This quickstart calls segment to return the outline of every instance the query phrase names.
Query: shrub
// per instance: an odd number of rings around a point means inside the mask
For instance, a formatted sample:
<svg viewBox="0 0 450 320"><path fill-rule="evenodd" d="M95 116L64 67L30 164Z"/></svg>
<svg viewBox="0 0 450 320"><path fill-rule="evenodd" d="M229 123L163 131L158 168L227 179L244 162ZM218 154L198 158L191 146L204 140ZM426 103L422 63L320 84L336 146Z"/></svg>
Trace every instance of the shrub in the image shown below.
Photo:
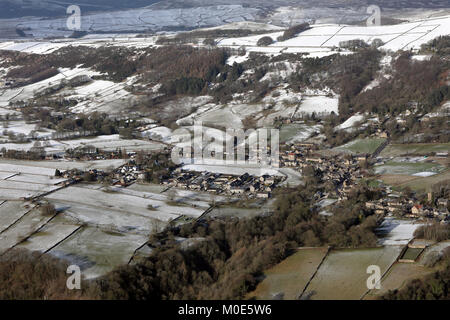
<svg viewBox="0 0 450 320"><path fill-rule="evenodd" d="M258 46L268 46L272 44L273 43L273 39L272 38L268 36L263 36L265 37L260 38L257 43Z"/></svg>
<svg viewBox="0 0 450 320"><path fill-rule="evenodd" d="M278 38L279 41L285 41L294 37L300 33L309 29L310 29L310 27L309 23L301 23L303 24L296 25L291 27L284 31L283 35Z"/></svg>
<svg viewBox="0 0 450 320"><path fill-rule="evenodd" d="M426 239L428 240L441 241L450 239L450 225L446 224L434 223L435 224L421 226L414 232L414 236L418 238Z"/></svg>
<svg viewBox="0 0 450 320"><path fill-rule="evenodd" d="M53 299L93 299L96 295L94 287L87 283L82 282L82 286L81 290L71 290L67 289L66 282L68 276L66 272L68 265L60 260L48 255L43 255L38 252L33 252L23 249L14 249L9 252L0 258L0 300L33 300L40 299L44 300Z"/></svg>

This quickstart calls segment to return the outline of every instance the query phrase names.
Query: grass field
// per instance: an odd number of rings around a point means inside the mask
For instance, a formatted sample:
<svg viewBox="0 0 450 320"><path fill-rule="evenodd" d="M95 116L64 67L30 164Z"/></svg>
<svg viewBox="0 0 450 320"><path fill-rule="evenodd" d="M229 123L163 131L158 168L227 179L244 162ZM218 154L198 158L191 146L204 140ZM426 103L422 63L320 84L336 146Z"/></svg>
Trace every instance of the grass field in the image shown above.
<svg viewBox="0 0 450 320"><path fill-rule="evenodd" d="M450 245L450 241L449 240L434 244L426 248L415 263L395 263L389 271L383 278L381 282L381 290L372 290L366 295L364 299L376 299L377 297L386 293L390 290L399 289L403 287L407 282L414 279L421 278L438 270L442 267L439 264L432 268L425 266L425 261L428 260L427 256L437 252L441 252ZM406 255L411 248L409 248L405 254ZM418 252L410 251L411 254ZM419 251L423 249L415 249Z"/></svg>
<svg viewBox="0 0 450 320"><path fill-rule="evenodd" d="M382 275L396 260L401 251L402 246L386 246L381 248L361 249L342 249L332 251L326 258L316 274L307 288L304 295L308 296L312 299L316 300L352 300L359 299L364 295L367 290L367 280L369 276L367 272L367 268L372 265L376 265L380 267Z"/></svg>
<svg viewBox="0 0 450 320"><path fill-rule="evenodd" d="M306 249L300 249L295 253L274 267L265 272L265 279L258 285L256 289L247 296L247 298L266 299L273 299L276 294L283 295L283 299L289 300L296 299L300 293L301 293L327 252L327 248L308 248Z"/></svg>
<svg viewBox="0 0 450 320"><path fill-rule="evenodd" d="M311 125L296 123L291 124L284 124L280 129L279 135L279 139L280 143L293 142L300 142L307 139L314 133L320 132L321 125Z"/></svg>
<svg viewBox="0 0 450 320"><path fill-rule="evenodd" d="M385 157L392 157L406 155L426 155L435 152L446 152L450 151L450 143L444 143L440 144L432 143L424 143L422 144L390 144L381 152L380 156Z"/></svg>
<svg viewBox="0 0 450 320"><path fill-rule="evenodd" d="M382 279L381 284L381 289L377 290L373 290L366 295L364 299L375 299L391 290L402 288L407 282L413 279L420 278L429 274L435 271L431 268L427 268L420 265L416 263L396 263L389 271L385 278Z"/></svg>
<svg viewBox="0 0 450 320"><path fill-rule="evenodd" d="M415 261L419 256L422 253L423 249L419 248L408 248L401 258L401 259L406 260L410 260Z"/></svg>
<svg viewBox="0 0 450 320"><path fill-rule="evenodd" d="M81 267L84 276L88 279L97 277L110 271L116 266L127 264L136 249L145 243L149 239L144 235L130 234L126 234L104 231L97 228L86 227L80 230L65 240L65 241L49 251L50 254L66 260L71 264L75 264Z"/></svg>
<svg viewBox="0 0 450 320"><path fill-rule="evenodd" d="M380 174L406 175L411 175L422 172L431 172L438 173L444 171L445 167L439 164L430 162L418 162L414 163L402 162L397 162L389 161L383 165L375 167L375 173Z"/></svg>
<svg viewBox="0 0 450 320"><path fill-rule="evenodd" d="M376 151L376 150L382 143L386 141L386 139L380 138L368 138L366 139L357 139L350 142L341 146L334 148L333 150L346 152L358 154L362 153L366 153L371 154Z"/></svg>
<svg viewBox="0 0 450 320"><path fill-rule="evenodd" d="M384 175L378 176L383 182L396 188L402 188L409 187L415 191L426 191L430 190L433 185L445 181L450 181L450 170L448 169L440 173L432 176L426 177L422 177L402 175Z"/></svg>

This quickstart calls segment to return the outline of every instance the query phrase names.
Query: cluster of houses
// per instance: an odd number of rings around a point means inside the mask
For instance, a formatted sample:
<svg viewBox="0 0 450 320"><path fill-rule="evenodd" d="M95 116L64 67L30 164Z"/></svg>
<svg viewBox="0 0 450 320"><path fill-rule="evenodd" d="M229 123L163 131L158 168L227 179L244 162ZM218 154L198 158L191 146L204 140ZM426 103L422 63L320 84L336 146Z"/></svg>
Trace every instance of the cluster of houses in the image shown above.
<svg viewBox="0 0 450 320"><path fill-rule="evenodd" d="M145 181L145 172L141 166L134 163L134 161L132 161L118 168L114 171L113 176L112 185L118 185L127 186L137 181Z"/></svg>
<svg viewBox="0 0 450 320"><path fill-rule="evenodd" d="M124 152L123 150L119 149L112 151L105 151L100 149L93 146L87 145L88 146L79 147L74 149L68 150L63 154L64 159L72 161L88 161L101 160L120 159L129 158L135 155L135 152ZM47 157L55 158L55 155L51 155Z"/></svg>
<svg viewBox="0 0 450 320"><path fill-rule="evenodd" d="M206 172L196 172L177 169L173 172L171 177L163 181L162 183L180 188L201 191L211 192L216 194L239 195L244 195L250 198L270 198L275 187L282 181L283 177L264 175L258 177L245 173L239 176L234 175Z"/></svg>
<svg viewBox="0 0 450 320"><path fill-rule="evenodd" d="M321 198L328 197L338 198L340 200L348 199L348 195L357 181L364 177L361 168L360 163L367 160L367 155L344 155L326 156L314 154L318 147L313 144L302 143L292 145L280 155L280 162L281 166L290 167L294 167L302 170L306 167L311 167L316 171L322 172L322 182L331 182L336 188L325 195L322 195Z"/></svg>
<svg viewBox="0 0 450 320"><path fill-rule="evenodd" d="M16 82L16 79L7 78L5 79L0 79L0 87L9 87L13 86Z"/></svg>
<svg viewBox="0 0 450 320"><path fill-rule="evenodd" d="M391 214L403 217L416 219L427 218L433 218L443 222L450 221L450 215L448 209L448 199L443 198L439 198L432 202L431 192L428 196L428 206L417 202L417 200L412 198L402 197L398 194L390 193L385 198L373 201L369 201L365 203L366 208L373 210L377 214L383 215L386 214Z"/></svg>

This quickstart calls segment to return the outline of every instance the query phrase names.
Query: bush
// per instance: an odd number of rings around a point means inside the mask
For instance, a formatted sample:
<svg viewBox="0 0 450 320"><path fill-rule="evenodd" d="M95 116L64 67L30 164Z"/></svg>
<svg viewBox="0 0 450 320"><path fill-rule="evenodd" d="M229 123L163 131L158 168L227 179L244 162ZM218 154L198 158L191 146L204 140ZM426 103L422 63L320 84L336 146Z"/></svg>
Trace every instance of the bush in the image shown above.
<svg viewBox="0 0 450 320"><path fill-rule="evenodd" d="M0 258L0 300L23 300L76 299L92 299L96 296L95 287L83 282L81 290L71 290L67 289L66 282L68 276L66 272L68 265L60 260L47 255L22 249L14 249L9 252Z"/></svg>
<svg viewBox="0 0 450 320"><path fill-rule="evenodd" d="M272 44L273 43L273 39L271 37L267 36L260 38L257 43L258 46L268 46Z"/></svg>
<svg viewBox="0 0 450 320"><path fill-rule="evenodd" d="M300 33L309 29L310 29L310 27L309 23L301 23L303 24L296 25L291 27L284 31L283 35L278 38L279 41L285 41L294 37Z"/></svg>
<svg viewBox="0 0 450 320"><path fill-rule="evenodd" d="M434 224L422 226L417 229L414 233L414 237L418 238L437 241L437 242L450 239L450 225L446 224L434 223Z"/></svg>

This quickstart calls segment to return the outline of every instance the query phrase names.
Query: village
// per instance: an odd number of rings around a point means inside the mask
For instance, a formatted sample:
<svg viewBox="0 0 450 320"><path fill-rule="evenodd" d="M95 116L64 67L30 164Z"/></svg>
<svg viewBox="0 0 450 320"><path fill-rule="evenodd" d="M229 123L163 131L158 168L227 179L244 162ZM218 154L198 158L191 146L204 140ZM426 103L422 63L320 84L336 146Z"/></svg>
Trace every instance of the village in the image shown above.
<svg viewBox="0 0 450 320"><path fill-rule="evenodd" d="M366 208L373 210L376 214L381 215L391 214L400 218L423 219L434 219L447 224L450 220L450 215L447 207L448 205L448 199L443 198L433 199L433 195L431 192L427 194L427 204L420 203L414 196L410 197L407 197L398 193L391 191L390 187L386 187L385 193L386 197L385 198L373 201L369 201L365 203Z"/></svg>
<svg viewBox="0 0 450 320"><path fill-rule="evenodd" d="M280 161L281 167L292 167L302 172L303 176L312 175L319 177L321 181L327 185L327 193L321 193L320 198L335 198L339 200L344 200L348 199L348 195L352 188L364 175L364 170L361 169L361 165L368 160L368 155L345 155L323 156L318 153L318 146L310 143L298 143L288 146L280 156Z"/></svg>
<svg viewBox="0 0 450 320"><path fill-rule="evenodd" d="M291 168L300 172L304 178L313 177L320 190L314 195L314 199L317 204L324 203L333 203L349 199L353 190L369 173L370 154L350 155L337 154L332 156L320 154L319 146L311 143L297 143L283 146L280 155L279 168ZM256 176L246 173L239 175L217 173L206 171L201 172L186 170L181 166L174 166L157 176L156 182L169 188L176 188L222 195L231 195L240 197L244 199L269 199L286 178L282 176L265 174L260 176ZM136 182L141 183L150 182L152 173L156 171L154 167L154 154L146 154L139 152L128 152L119 150L112 152L82 149L75 153L67 154L65 158L75 160L116 159L126 159L126 163L110 172L93 169L85 171L79 170L56 171L55 175L68 179L62 184L66 186L81 182L97 182L109 186L117 186L126 187ZM412 192L408 194L393 190L389 185L380 184L378 187L383 195L381 199L366 202L365 207L380 216L391 215L402 218L421 219L432 219L443 222L449 222L448 200L443 198L435 199L432 193L428 192L426 201L419 201ZM166 150L162 154L169 159L170 150ZM167 166L161 163L158 165Z"/></svg>

